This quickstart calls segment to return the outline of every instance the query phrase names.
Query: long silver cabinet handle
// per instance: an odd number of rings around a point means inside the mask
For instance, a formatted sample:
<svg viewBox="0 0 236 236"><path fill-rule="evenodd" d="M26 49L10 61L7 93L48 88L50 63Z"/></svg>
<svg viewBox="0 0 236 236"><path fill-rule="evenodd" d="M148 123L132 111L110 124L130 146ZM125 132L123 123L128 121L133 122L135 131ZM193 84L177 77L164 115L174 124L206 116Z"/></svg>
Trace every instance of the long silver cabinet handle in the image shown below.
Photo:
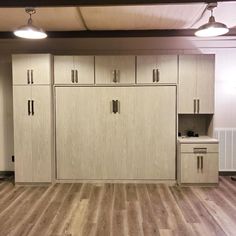
<svg viewBox="0 0 236 236"><path fill-rule="evenodd" d="M78 83L78 70L75 70L75 82Z"/></svg>
<svg viewBox="0 0 236 236"><path fill-rule="evenodd" d="M200 167L200 163L199 156L197 156L197 167L198 171Z"/></svg>
<svg viewBox="0 0 236 236"><path fill-rule="evenodd" d="M159 69L156 69L156 82L159 82L160 78L159 77Z"/></svg>
<svg viewBox="0 0 236 236"><path fill-rule="evenodd" d="M203 163L203 156L201 156L201 169L203 172L203 166L204 168Z"/></svg>
<svg viewBox="0 0 236 236"><path fill-rule="evenodd" d="M35 83L34 82L33 75L33 70L31 70L31 77L30 75L31 79L31 84Z"/></svg>
<svg viewBox="0 0 236 236"><path fill-rule="evenodd" d="M196 99L192 100L194 101L194 115L196 112Z"/></svg>
<svg viewBox="0 0 236 236"><path fill-rule="evenodd" d="M74 83L75 82L74 77L74 73L75 75L74 70L71 70L71 82Z"/></svg>
<svg viewBox="0 0 236 236"><path fill-rule="evenodd" d="M117 83L117 75L116 70L114 70L112 71L113 79L112 81L115 83Z"/></svg>
<svg viewBox="0 0 236 236"><path fill-rule="evenodd" d="M31 114L31 110L30 105L31 101L29 99L28 101L28 116L32 115Z"/></svg>
<svg viewBox="0 0 236 236"><path fill-rule="evenodd" d="M27 70L27 84L30 84L30 70Z"/></svg>
<svg viewBox="0 0 236 236"><path fill-rule="evenodd" d="M201 112L200 111L200 101L201 100L197 99L197 113Z"/></svg>
<svg viewBox="0 0 236 236"><path fill-rule="evenodd" d="M34 115L34 100L32 100L31 103L32 115Z"/></svg>
<svg viewBox="0 0 236 236"><path fill-rule="evenodd" d="M153 82L156 82L156 76L155 69L153 69Z"/></svg>

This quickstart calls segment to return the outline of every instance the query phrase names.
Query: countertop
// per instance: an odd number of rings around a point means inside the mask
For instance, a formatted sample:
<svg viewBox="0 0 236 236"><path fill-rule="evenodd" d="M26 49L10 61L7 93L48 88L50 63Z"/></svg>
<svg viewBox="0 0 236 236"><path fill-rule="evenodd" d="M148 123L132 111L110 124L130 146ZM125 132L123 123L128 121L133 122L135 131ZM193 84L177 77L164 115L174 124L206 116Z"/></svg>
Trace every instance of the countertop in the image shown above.
<svg viewBox="0 0 236 236"><path fill-rule="evenodd" d="M216 139L208 136L201 136L197 137L178 137L178 142L182 144L183 142L183 144L194 143L209 143L209 144L213 143L217 143L220 142Z"/></svg>

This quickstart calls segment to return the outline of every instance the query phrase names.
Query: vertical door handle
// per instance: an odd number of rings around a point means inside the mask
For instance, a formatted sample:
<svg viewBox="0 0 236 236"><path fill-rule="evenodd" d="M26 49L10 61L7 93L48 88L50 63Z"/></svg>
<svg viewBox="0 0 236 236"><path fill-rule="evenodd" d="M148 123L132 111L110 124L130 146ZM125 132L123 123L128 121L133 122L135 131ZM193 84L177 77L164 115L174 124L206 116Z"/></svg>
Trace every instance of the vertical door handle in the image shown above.
<svg viewBox="0 0 236 236"><path fill-rule="evenodd" d="M29 117L31 113L30 104L30 100L28 100L28 115Z"/></svg>
<svg viewBox="0 0 236 236"><path fill-rule="evenodd" d="M203 171L203 156L201 156L201 171Z"/></svg>
<svg viewBox="0 0 236 236"><path fill-rule="evenodd" d="M74 83L75 82L74 77L74 73L75 75L74 70L71 70L71 82Z"/></svg>
<svg viewBox="0 0 236 236"><path fill-rule="evenodd" d="M117 82L116 74L116 70L114 70L112 71L113 79L112 81L115 83Z"/></svg>
<svg viewBox="0 0 236 236"><path fill-rule="evenodd" d="M33 101L32 99L31 104L32 115L34 115L34 99Z"/></svg>
<svg viewBox="0 0 236 236"><path fill-rule="evenodd" d="M27 70L27 84L30 84L30 70Z"/></svg>
<svg viewBox="0 0 236 236"><path fill-rule="evenodd" d="M197 156L197 167L198 171L200 167L200 158L201 157Z"/></svg>
<svg viewBox="0 0 236 236"><path fill-rule="evenodd" d="M194 115L196 112L196 99L194 99Z"/></svg>
<svg viewBox="0 0 236 236"><path fill-rule="evenodd" d="M201 112L200 111L200 101L201 100L197 99L197 113Z"/></svg>
<svg viewBox="0 0 236 236"><path fill-rule="evenodd" d="M78 83L78 70L75 70L75 82Z"/></svg>
<svg viewBox="0 0 236 236"><path fill-rule="evenodd" d="M120 78L120 70L115 70L116 78L116 82L119 82Z"/></svg>
<svg viewBox="0 0 236 236"><path fill-rule="evenodd" d="M153 82L156 82L156 76L155 69L153 69Z"/></svg>
<svg viewBox="0 0 236 236"><path fill-rule="evenodd" d="M31 77L30 75L31 79L31 84L35 83L34 82L33 77L33 70L31 70Z"/></svg>
<svg viewBox="0 0 236 236"><path fill-rule="evenodd" d="M112 100L112 111L115 115L118 111L118 100Z"/></svg>
<svg viewBox="0 0 236 236"><path fill-rule="evenodd" d="M159 82L159 69L156 69L156 82Z"/></svg>

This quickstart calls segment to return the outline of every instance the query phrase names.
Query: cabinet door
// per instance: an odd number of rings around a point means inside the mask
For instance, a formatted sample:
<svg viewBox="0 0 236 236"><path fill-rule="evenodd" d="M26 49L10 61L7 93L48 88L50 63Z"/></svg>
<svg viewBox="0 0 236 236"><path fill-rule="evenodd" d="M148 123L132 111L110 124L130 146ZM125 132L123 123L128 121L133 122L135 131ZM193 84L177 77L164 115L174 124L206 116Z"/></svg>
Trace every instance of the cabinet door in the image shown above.
<svg viewBox="0 0 236 236"><path fill-rule="evenodd" d="M210 114L214 113L214 69L215 71L214 55L198 55L197 66L197 97L199 100L199 113L202 114Z"/></svg>
<svg viewBox="0 0 236 236"><path fill-rule="evenodd" d="M31 87L27 86L13 86L13 90L14 124L14 144L15 166L15 182L32 182L32 146L31 125L31 117L29 113L30 111L30 105L29 101L31 100Z"/></svg>
<svg viewBox="0 0 236 236"><path fill-rule="evenodd" d="M13 55L12 58L12 71L13 81L13 85L26 85L30 83L30 71L31 67L30 66L30 62L29 58L27 54L20 54L16 55Z"/></svg>
<svg viewBox="0 0 236 236"><path fill-rule="evenodd" d="M97 84L133 84L135 83L135 57L133 56L96 56L95 59L95 80Z"/></svg>
<svg viewBox="0 0 236 236"><path fill-rule="evenodd" d="M181 153L181 182L184 183L217 183L218 181L218 153L197 154L191 153Z"/></svg>
<svg viewBox="0 0 236 236"><path fill-rule="evenodd" d="M158 83L162 84L169 83L177 83L178 70L177 55L159 55L157 56L137 56L137 83Z"/></svg>
<svg viewBox="0 0 236 236"><path fill-rule="evenodd" d="M51 69L52 65L51 60L51 56L48 54L20 54L18 55L13 55L13 83L14 85L41 84L49 84L51 83L52 73Z"/></svg>
<svg viewBox="0 0 236 236"><path fill-rule="evenodd" d="M197 56L195 55L180 55L179 58L179 108L178 113L187 114L191 114L195 113L196 109L196 106L194 109L194 99L196 99L196 93L197 81L196 83L197 77Z"/></svg>
<svg viewBox="0 0 236 236"><path fill-rule="evenodd" d="M94 84L94 56L74 56L74 60L75 78L75 82L81 84Z"/></svg>
<svg viewBox="0 0 236 236"><path fill-rule="evenodd" d="M32 69L31 79L33 82L33 84L40 85L48 85L52 83L52 59L51 55L47 54L30 54L29 56L31 71Z"/></svg>
<svg viewBox="0 0 236 236"><path fill-rule="evenodd" d="M51 182L51 178L52 172L51 173L52 164L51 166L52 160L52 119L51 115L52 111L51 98L51 90L50 86L33 86L32 91L33 113L31 117L32 121L32 156L33 172L32 174L33 178L33 182Z"/></svg>
<svg viewBox="0 0 236 236"><path fill-rule="evenodd" d="M203 159L202 158L201 174L199 177L199 182L202 183L218 183L219 168L218 164L219 160L218 153L206 153L208 154L201 155Z"/></svg>
<svg viewBox="0 0 236 236"><path fill-rule="evenodd" d="M60 179L175 179L175 140L176 134L175 130L176 116L175 102L176 96L176 87L158 87L120 88L108 87L84 88L77 87L75 88L56 88L56 104L57 162L57 177ZM118 112L113 111L112 101L118 101Z"/></svg>

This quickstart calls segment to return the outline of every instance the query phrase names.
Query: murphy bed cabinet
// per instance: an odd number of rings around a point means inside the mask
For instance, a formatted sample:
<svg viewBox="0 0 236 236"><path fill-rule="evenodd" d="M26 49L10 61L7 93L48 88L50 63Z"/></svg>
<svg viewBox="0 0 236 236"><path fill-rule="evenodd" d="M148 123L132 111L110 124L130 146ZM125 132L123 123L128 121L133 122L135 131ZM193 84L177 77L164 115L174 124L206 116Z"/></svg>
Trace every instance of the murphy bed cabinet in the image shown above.
<svg viewBox="0 0 236 236"><path fill-rule="evenodd" d="M20 183L41 182L48 183L52 181L52 167L53 145L53 134L52 111L52 89L50 85L52 77L48 76L52 74L51 67L51 56L42 54L43 55L35 55L37 59L36 60L38 65L32 66L34 59L34 55L13 55L13 98L14 120L14 144L15 166L15 182ZM36 71L33 83L25 84L22 71L26 72L28 68ZM19 57L21 64L25 66L21 69L18 63ZM47 85L39 85L42 83L49 84ZM42 81L40 79L39 75L42 75ZM31 58L32 62L29 62L29 58ZM16 77L18 76L18 69L20 78ZM26 66L28 62L30 66ZM26 82L27 80L27 72L26 74ZM47 76L47 80L43 76ZM42 62L38 59L41 58ZM24 63L24 57L26 61Z"/></svg>
<svg viewBox="0 0 236 236"><path fill-rule="evenodd" d="M176 86L149 86L145 87L56 87L56 128L57 178L61 180L77 180L96 179L107 180L122 179L133 180L137 179L146 180L150 179L171 180L175 180L176 124Z"/></svg>
<svg viewBox="0 0 236 236"><path fill-rule="evenodd" d="M112 56L108 55L110 56L95 56L95 78L96 84L110 84L114 85L125 84L134 84L135 82L135 56Z"/></svg>
<svg viewBox="0 0 236 236"><path fill-rule="evenodd" d="M176 55L156 55L148 56L150 55L146 55L144 56L137 56L137 83L146 84L144 83L163 84L177 84L178 74L178 56Z"/></svg>
<svg viewBox="0 0 236 236"><path fill-rule="evenodd" d="M70 85L85 84L94 84L94 56L54 56L54 78L55 84L66 84Z"/></svg>
<svg viewBox="0 0 236 236"><path fill-rule="evenodd" d="M178 142L178 156L177 179L179 184L218 184L218 173L219 169L218 164L219 160L218 155L218 141L208 137L203 141L196 138L188 138L181 140L181 137Z"/></svg>
<svg viewBox="0 0 236 236"><path fill-rule="evenodd" d="M180 55L179 58L179 107L178 114L213 114L214 112L214 63L215 65L214 55Z"/></svg>

